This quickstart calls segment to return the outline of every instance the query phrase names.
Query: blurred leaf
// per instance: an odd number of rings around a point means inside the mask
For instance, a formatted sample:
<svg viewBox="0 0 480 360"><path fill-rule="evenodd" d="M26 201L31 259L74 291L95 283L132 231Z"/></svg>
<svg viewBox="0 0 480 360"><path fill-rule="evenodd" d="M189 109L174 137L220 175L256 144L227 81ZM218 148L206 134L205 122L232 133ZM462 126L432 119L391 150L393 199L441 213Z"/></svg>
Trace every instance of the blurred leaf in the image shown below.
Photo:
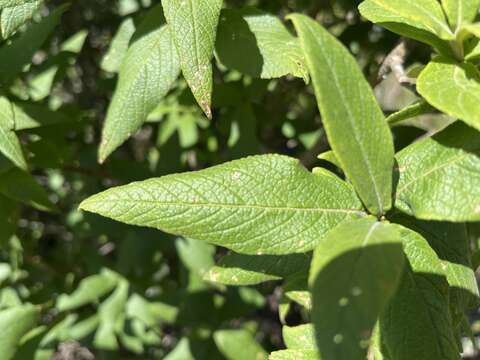
<svg viewBox="0 0 480 360"><path fill-rule="evenodd" d="M255 340L251 333L243 329L237 330L219 330L214 333L214 340L222 354L229 360L267 360L268 355L265 351Z"/></svg>
<svg viewBox="0 0 480 360"><path fill-rule="evenodd" d="M26 162L19 140L13 131L15 125L14 121L15 117L12 103L6 97L0 97L0 153L2 154L20 168L26 170L27 166Z"/></svg>
<svg viewBox="0 0 480 360"><path fill-rule="evenodd" d="M312 324L306 324L293 327L283 326L282 331L284 341L288 349L299 350L313 350L317 351L317 348L315 338L314 328Z"/></svg>
<svg viewBox="0 0 480 360"><path fill-rule="evenodd" d="M125 18L120 25L117 31L110 44L110 46L107 52L102 59L100 66L105 71L115 73L119 71L122 63L127 53L130 41L136 29L135 24L132 18Z"/></svg>
<svg viewBox="0 0 480 360"><path fill-rule="evenodd" d="M317 351L309 350L282 350L280 351L276 351L270 354L269 360L300 360L298 359L307 360L321 360L320 356Z"/></svg>

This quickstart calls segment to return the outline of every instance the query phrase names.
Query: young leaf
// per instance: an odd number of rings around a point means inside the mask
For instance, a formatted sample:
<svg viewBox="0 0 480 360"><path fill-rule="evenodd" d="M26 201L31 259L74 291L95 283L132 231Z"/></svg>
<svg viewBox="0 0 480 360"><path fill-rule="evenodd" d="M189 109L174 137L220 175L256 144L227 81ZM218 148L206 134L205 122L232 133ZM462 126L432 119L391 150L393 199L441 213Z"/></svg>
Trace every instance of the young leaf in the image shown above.
<svg viewBox="0 0 480 360"><path fill-rule="evenodd" d="M0 20L0 38L6 39L10 37L24 24L33 17L33 16L39 9L43 4L45 0L35 0L16 6L7 8L1 11Z"/></svg>
<svg viewBox="0 0 480 360"><path fill-rule="evenodd" d="M480 5L480 0L441 0L442 5L445 12L449 21L450 25L452 29L456 29L464 23L469 23L473 21L478 13L478 9Z"/></svg>
<svg viewBox="0 0 480 360"><path fill-rule="evenodd" d="M459 359L459 353L451 327L452 323L449 311L448 296L448 285L443 272L440 260L424 238L420 235L409 229L396 225L402 239L405 253L408 261L396 295L392 298L381 319L381 328L382 340L393 359L417 359L434 360L438 359L453 360Z"/></svg>
<svg viewBox="0 0 480 360"><path fill-rule="evenodd" d="M119 71L122 63L127 53L130 41L135 32L135 24L132 18L126 18L120 25L117 31L110 44L109 49L105 55L102 59L100 66L104 71L110 72L114 73Z"/></svg>
<svg viewBox="0 0 480 360"><path fill-rule="evenodd" d="M219 330L214 333L213 337L217 346L224 356L229 360L267 360L268 356L264 349L258 344L250 332L244 329L240 329L238 330Z"/></svg>
<svg viewBox="0 0 480 360"><path fill-rule="evenodd" d="M365 0L359 7L360 12L365 18L403 36L409 37L424 42L433 46L440 50L447 50L446 44L443 40L450 41L455 39L453 32L449 27L441 6L437 0Z"/></svg>
<svg viewBox="0 0 480 360"><path fill-rule="evenodd" d="M285 326L284 325L282 329L283 339L288 349L297 350L313 350L317 351L317 345L316 347L314 328L312 324L306 324L293 327Z"/></svg>
<svg viewBox="0 0 480 360"><path fill-rule="evenodd" d="M405 120L410 119L431 112L435 109L423 99L417 102L402 109L388 116L386 120L389 125L393 126Z"/></svg>
<svg viewBox="0 0 480 360"><path fill-rule="evenodd" d="M27 170L27 164L19 141L15 133L13 132L14 128L14 113L12 104L6 97L0 97L0 153L2 154L17 166L22 169Z"/></svg>
<svg viewBox="0 0 480 360"><path fill-rule="evenodd" d="M429 63L420 75L417 81L417 89L422 96L432 105L439 110L459 119L479 130L480 130L480 113L478 110L478 105L480 97L480 74L474 65L467 63L459 63L453 60L442 57L437 57Z"/></svg>
<svg viewBox="0 0 480 360"><path fill-rule="evenodd" d="M119 81L111 103L108 110L102 134L102 140L99 151L99 161L103 163L111 153L138 130L142 124L146 121L149 114L169 91L180 73L180 67L177 53L172 41L170 28L165 25L161 27L161 7L159 6L153 9L138 29L122 64L119 75Z"/></svg>
<svg viewBox="0 0 480 360"><path fill-rule="evenodd" d="M300 37L309 70L311 75L323 122L331 146L343 169L370 212L376 215L383 214L391 208L393 159L394 153L392 135L370 87L360 70L354 58L343 45L316 22L308 17L298 14L290 16Z"/></svg>
<svg viewBox="0 0 480 360"><path fill-rule="evenodd" d="M228 68L237 70L248 75L265 79L278 78L290 74L302 78L307 82L309 77L302 51L298 39L291 34L280 20L276 17L254 8L247 8L240 10L226 9L222 11L218 31L216 46L216 53L220 62Z"/></svg>
<svg viewBox="0 0 480 360"><path fill-rule="evenodd" d="M474 221L480 221L480 160L479 156L480 146L480 133L458 121L441 132L434 136L412 144L397 154L400 176L397 188L395 206L407 214L426 220L442 220L455 222Z"/></svg>
<svg viewBox="0 0 480 360"><path fill-rule="evenodd" d="M18 346L23 336L35 326L38 318L38 309L31 305L24 305L22 306L14 307L0 312L0 327L2 330L2 335L0 338L0 352L2 355L2 359L9 360L13 358L16 352Z"/></svg>
<svg viewBox="0 0 480 360"><path fill-rule="evenodd" d="M395 226L367 218L344 223L330 232L315 250L310 273L310 284L313 296L312 321L315 326L317 344L322 358L329 359L348 360L365 358L371 334L378 317L386 306L394 293L403 273L404 258L400 235Z"/></svg>
<svg viewBox="0 0 480 360"><path fill-rule="evenodd" d="M212 60L220 11L222 6L223 0L162 0L163 9L173 37L179 56L183 74L200 106L208 117L211 118L211 97L213 82Z"/></svg>
<svg viewBox="0 0 480 360"><path fill-rule="evenodd" d="M266 155L250 157L200 171L162 177L111 189L85 200L80 206L84 210L96 213L129 224L152 227L175 234L202 240L229 248L239 253L277 255L306 252L314 248L327 232L342 221L363 216L360 203L349 185L335 177L314 175L301 166L297 160L277 155Z"/></svg>
<svg viewBox="0 0 480 360"><path fill-rule="evenodd" d="M307 272L311 259L311 254L294 254L282 256L262 255L263 256L251 255L243 255L234 253L230 253L222 258L218 264L210 269L205 275L203 279L220 284L238 286L255 285L264 282L274 280L279 280L287 276L302 272Z"/></svg>

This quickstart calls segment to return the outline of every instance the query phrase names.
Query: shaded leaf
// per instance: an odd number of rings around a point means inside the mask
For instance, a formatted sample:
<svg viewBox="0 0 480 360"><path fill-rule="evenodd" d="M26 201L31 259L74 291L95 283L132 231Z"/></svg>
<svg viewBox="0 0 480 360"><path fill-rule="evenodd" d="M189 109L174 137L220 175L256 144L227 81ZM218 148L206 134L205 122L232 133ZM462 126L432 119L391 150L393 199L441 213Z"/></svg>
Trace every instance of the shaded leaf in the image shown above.
<svg viewBox="0 0 480 360"><path fill-rule="evenodd" d="M258 344L252 334L246 330L242 329L237 330L219 330L215 332L213 336L216 344L222 354L229 360L267 360L268 356L264 349Z"/></svg>
<svg viewBox="0 0 480 360"><path fill-rule="evenodd" d="M27 168L27 164L19 141L15 133L13 132L14 128L14 119L15 117L12 104L6 97L0 97L0 153L2 154L20 168L26 170Z"/></svg>
<svg viewBox="0 0 480 360"><path fill-rule="evenodd" d="M102 59L100 66L102 70L114 73L119 71L122 63L127 53L130 41L136 30L135 24L132 18L128 18L123 20L118 29L110 44L109 48L107 52Z"/></svg>

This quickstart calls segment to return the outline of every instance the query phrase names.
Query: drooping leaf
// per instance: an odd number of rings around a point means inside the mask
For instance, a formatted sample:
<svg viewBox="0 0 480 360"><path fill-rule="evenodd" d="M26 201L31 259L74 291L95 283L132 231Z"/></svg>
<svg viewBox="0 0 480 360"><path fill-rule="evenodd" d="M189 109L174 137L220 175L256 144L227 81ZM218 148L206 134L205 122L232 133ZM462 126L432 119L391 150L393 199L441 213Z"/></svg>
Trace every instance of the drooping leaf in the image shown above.
<svg viewBox="0 0 480 360"><path fill-rule="evenodd" d="M100 66L105 71L114 73L119 71L122 63L127 53L130 41L135 32L136 27L134 22L132 18L126 18L120 25L117 31L110 44L109 49L102 59Z"/></svg>
<svg viewBox="0 0 480 360"><path fill-rule="evenodd" d="M478 13L478 9L480 5L480 0L441 0L442 5L448 19L450 25L452 29L456 29L464 23L469 23L473 21Z"/></svg>
<svg viewBox="0 0 480 360"><path fill-rule="evenodd" d="M216 53L221 63L230 69L234 69L251 76L268 79L281 77L290 74L302 78L307 82L309 77L302 51L298 39L291 34L280 20L276 17L254 8L245 8L241 10L226 9L222 11L218 31L216 46Z"/></svg>
<svg viewBox="0 0 480 360"><path fill-rule="evenodd" d="M313 350L317 351L317 346L315 341L315 337L314 328L312 324L301 325L292 327L288 326L283 326L282 331L284 341L288 349L295 350Z"/></svg>
<svg viewBox="0 0 480 360"><path fill-rule="evenodd" d="M437 0L365 0L359 7L360 13L367 19L403 36L413 38L431 45L444 52L449 52L446 41L454 40L455 36L449 27L441 6Z"/></svg>
<svg viewBox="0 0 480 360"><path fill-rule="evenodd" d="M330 144L344 171L368 209L374 214L383 214L391 208L392 176L394 150L392 136L381 110L368 83L362 74L354 58L339 41L313 20L303 15L296 14L291 16L300 38L312 79L323 122Z"/></svg>
<svg viewBox="0 0 480 360"><path fill-rule="evenodd" d="M35 53L43 44L51 34L59 22L68 5L63 5L58 7L38 23L32 25L13 42L0 48L0 57L2 60L2 64L0 67L0 84L6 84L10 82L22 71L24 67L30 63L32 58Z"/></svg>
<svg viewBox="0 0 480 360"><path fill-rule="evenodd" d="M258 344L250 332L244 329L237 330L219 330L214 333L214 340L221 353L229 360L267 360L268 356L264 349Z"/></svg>
<svg viewBox="0 0 480 360"><path fill-rule="evenodd" d="M0 38L7 39L13 35L18 29L21 26L31 19L43 4L45 0L32 0L32 1L23 3L23 4L7 8L1 10L0 21Z"/></svg>
<svg viewBox="0 0 480 360"><path fill-rule="evenodd" d="M265 254L277 255L306 252L315 247L328 231L343 221L363 216L361 205L350 186L338 178L311 174L294 159L276 155L250 157L200 171L162 177L111 189L87 199L81 204L80 208L129 224L152 227L175 234L202 240L229 248L239 253L260 255Z"/></svg>
<svg viewBox="0 0 480 360"><path fill-rule="evenodd" d="M0 97L0 153L2 154L13 163L20 168L26 170L27 168L27 164L19 141L15 133L13 132L14 128L14 115L12 103L5 97Z"/></svg>
<svg viewBox="0 0 480 360"><path fill-rule="evenodd" d="M478 110L478 104L480 97L480 73L474 65L467 63L459 63L453 60L442 57L437 57L429 63L419 76L417 83L417 89L422 96L432 105L439 110L459 119L480 130L480 113Z"/></svg>
<svg viewBox="0 0 480 360"><path fill-rule="evenodd" d="M455 222L474 221L480 220L480 160L479 156L480 146L480 133L458 121L433 137L424 139L409 146L397 154L400 176L397 188L395 206L407 214L426 220L443 220Z"/></svg>
<svg viewBox="0 0 480 360"><path fill-rule="evenodd" d="M211 98L213 79L212 61L220 12L224 0L161 0L167 21L171 29L172 36L177 49L183 74L190 87L198 103L206 115L211 119Z"/></svg>
<svg viewBox="0 0 480 360"><path fill-rule="evenodd" d="M119 82L108 110L102 134L102 140L99 151L99 161L103 162L114 150L135 133L146 120L149 114L169 91L180 73L180 67L177 53L172 41L170 27L161 24L161 6L154 7L147 17L137 30L119 72Z"/></svg>
<svg viewBox="0 0 480 360"><path fill-rule="evenodd" d="M420 359L431 360L438 359L455 360L460 358L459 353L452 330L452 323L449 310L448 297L448 284L443 272L440 260L424 238L420 235L409 229L396 225L403 241L404 250L407 258L407 262L402 279L396 294L391 300L381 319L381 329L382 341L387 348L392 359Z"/></svg>
<svg viewBox="0 0 480 360"><path fill-rule="evenodd" d="M300 360L298 359L307 360L321 360L320 356L317 351L309 350L282 350L280 351L275 351L270 354L269 360Z"/></svg>
<svg viewBox="0 0 480 360"><path fill-rule="evenodd" d="M216 266L212 267L204 276L206 280L221 284L237 286L255 285L264 282L274 280L279 280L288 275L292 275L301 272L307 272L310 264L311 254L294 254L282 256L263 255L259 256L255 255L244 255L232 253L223 257Z"/></svg>
<svg viewBox="0 0 480 360"><path fill-rule="evenodd" d="M14 307L0 312L0 327L2 330L2 335L0 338L0 352L3 359L8 360L12 359L23 336L36 325L38 314L38 309L31 305L24 305L22 306Z"/></svg>
<svg viewBox="0 0 480 360"><path fill-rule="evenodd" d="M370 337L378 317L386 306L394 294L403 272L404 260L400 234L394 225L378 222L374 219L367 218L344 223L331 231L315 250L310 273L310 284L313 296L312 321L315 327L317 343L321 357L328 359L349 360L366 358Z"/></svg>

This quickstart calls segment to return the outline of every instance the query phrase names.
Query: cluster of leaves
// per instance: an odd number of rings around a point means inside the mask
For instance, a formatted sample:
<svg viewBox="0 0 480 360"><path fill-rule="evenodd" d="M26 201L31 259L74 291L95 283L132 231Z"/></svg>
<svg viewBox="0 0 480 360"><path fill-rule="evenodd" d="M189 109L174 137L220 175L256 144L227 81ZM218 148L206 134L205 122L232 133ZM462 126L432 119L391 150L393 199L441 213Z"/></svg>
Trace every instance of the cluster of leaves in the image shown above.
<svg viewBox="0 0 480 360"><path fill-rule="evenodd" d="M58 6L39 0L0 0L0 244L0 324L5 330L0 340L0 351L5 359L50 359L60 344L74 340L83 345L83 357L111 358L220 359L238 360L265 359L459 359L465 337L471 335L467 311L477 305L479 294L474 271L479 264L480 180L480 76L478 65L480 51L479 0L364 0L357 13L353 0L320 5L305 1L251 1L248 8L220 0L119 1L113 10L108 1ZM360 18L359 14L390 31L434 47L420 47L407 74L419 94L387 79L373 90L364 73L375 76L380 64L375 59L391 49L398 38ZM381 87L403 100L391 108ZM412 125L429 131L425 135L412 129ZM70 33L57 26L68 22ZM106 20L114 14L114 25Z"/></svg>

